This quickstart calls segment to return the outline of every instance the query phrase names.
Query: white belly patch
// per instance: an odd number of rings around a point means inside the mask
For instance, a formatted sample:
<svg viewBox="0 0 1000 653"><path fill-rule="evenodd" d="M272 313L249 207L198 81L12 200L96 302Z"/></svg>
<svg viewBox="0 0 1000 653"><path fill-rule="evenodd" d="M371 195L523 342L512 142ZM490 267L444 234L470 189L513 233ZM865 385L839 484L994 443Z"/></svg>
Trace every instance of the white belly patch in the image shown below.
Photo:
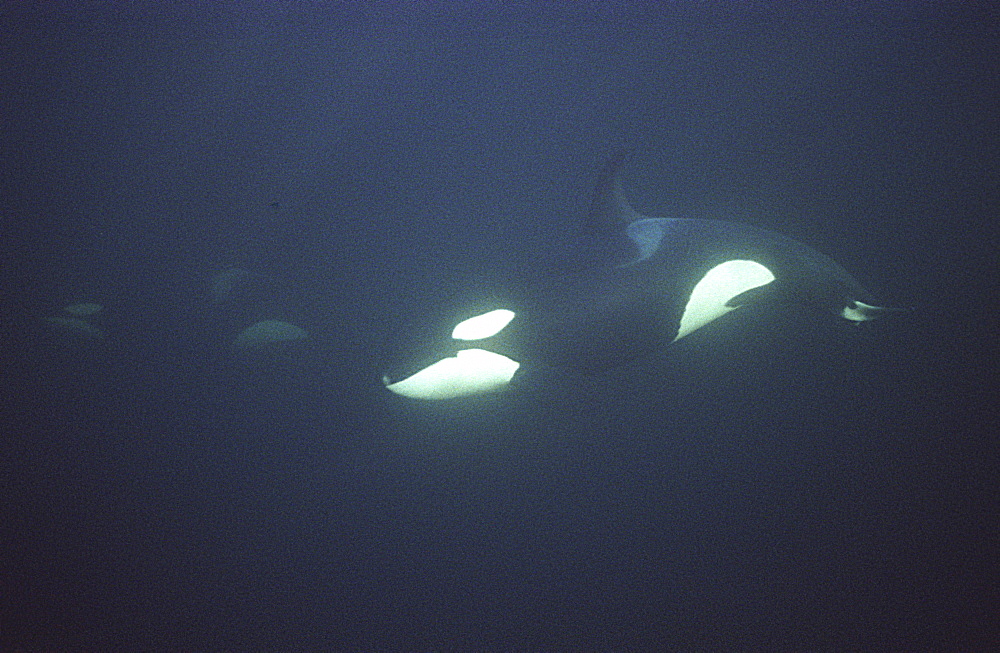
<svg viewBox="0 0 1000 653"><path fill-rule="evenodd" d="M775 279L773 273L761 264L747 260L731 260L712 268L695 286L684 310L674 342L689 334L708 323L736 308L726 305L729 300L748 290L768 284Z"/></svg>

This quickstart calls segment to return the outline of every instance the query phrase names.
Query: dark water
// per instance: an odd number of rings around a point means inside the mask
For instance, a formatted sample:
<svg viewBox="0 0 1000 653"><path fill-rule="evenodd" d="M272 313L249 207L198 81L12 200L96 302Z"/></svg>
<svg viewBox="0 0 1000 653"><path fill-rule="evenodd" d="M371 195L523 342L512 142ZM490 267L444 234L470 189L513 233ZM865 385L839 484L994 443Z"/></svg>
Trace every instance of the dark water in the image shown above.
<svg viewBox="0 0 1000 653"><path fill-rule="evenodd" d="M987 650L999 645L996 389L997 35L995 19L944 2L814 10L617 3L532 4L509 10L447 5L278 3L8 4L4 7L0 107L3 372L0 447L0 649L25 650ZM700 330L653 361L596 378L558 374L522 393L443 404L416 404L388 394L379 384L383 351L428 303L448 301L480 280L556 267L596 255L578 236L592 184L604 158L621 145L634 151L624 179L633 204L647 214L743 221L784 233L832 255L887 304L919 307L904 317L849 329L820 314L748 309ZM228 344L240 329L259 319L282 319L308 330L310 339L269 350L232 353ZM41 320L85 299L105 306L92 320L105 337L88 339ZM212 275L235 265L256 275L235 302L212 303Z"/></svg>

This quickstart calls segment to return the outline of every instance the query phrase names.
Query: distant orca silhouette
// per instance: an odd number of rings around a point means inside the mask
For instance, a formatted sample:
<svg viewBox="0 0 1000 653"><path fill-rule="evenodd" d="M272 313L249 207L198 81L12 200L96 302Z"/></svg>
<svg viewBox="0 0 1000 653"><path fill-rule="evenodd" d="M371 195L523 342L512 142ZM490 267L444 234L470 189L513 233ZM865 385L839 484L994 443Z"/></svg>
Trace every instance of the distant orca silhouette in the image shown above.
<svg viewBox="0 0 1000 653"><path fill-rule="evenodd" d="M624 153L612 157L597 185L588 222L606 239L617 244L618 260L579 278L563 278L523 291L495 293L490 300L458 309L450 320L428 335L430 356L382 379L388 390L405 397L431 400L452 398L500 390L508 386L526 361L590 372L616 367L632 360L652 356L660 346L678 340L723 315L742 306L765 300L816 306L857 324L900 309L874 306L869 294L847 271L826 255L780 234L742 224L700 219L651 218L637 213L623 197L618 179L626 157Z"/></svg>

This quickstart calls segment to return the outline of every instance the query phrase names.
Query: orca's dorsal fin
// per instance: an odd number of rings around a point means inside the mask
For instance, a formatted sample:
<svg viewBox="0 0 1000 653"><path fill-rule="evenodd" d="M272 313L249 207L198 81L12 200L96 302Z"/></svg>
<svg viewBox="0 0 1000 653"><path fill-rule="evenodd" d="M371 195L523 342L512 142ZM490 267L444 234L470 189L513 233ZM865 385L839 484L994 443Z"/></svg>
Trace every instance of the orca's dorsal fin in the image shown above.
<svg viewBox="0 0 1000 653"><path fill-rule="evenodd" d="M620 149L613 154L605 164L599 176L593 192L590 210L587 217L587 227L595 233L616 239L621 237L625 226L643 217L632 208L624 197L620 182L620 173L630 154L626 149Z"/></svg>

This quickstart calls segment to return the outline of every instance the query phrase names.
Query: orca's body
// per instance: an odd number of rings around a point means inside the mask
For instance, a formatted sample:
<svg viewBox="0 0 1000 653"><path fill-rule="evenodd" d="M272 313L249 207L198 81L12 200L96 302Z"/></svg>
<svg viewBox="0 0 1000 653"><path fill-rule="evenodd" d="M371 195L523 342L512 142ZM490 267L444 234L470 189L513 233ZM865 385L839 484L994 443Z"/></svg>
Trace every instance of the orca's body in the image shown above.
<svg viewBox="0 0 1000 653"><path fill-rule="evenodd" d="M583 371L599 371L654 354L660 347L687 335L724 314L749 303L774 300L817 307L854 322L870 320L891 309L872 306L869 295L851 275L832 259L783 235L741 224L707 220L652 218L637 214L623 199L616 179L625 157L619 156L610 163L598 186L590 221L608 238L619 242L625 262L598 268L583 278L561 279L524 291L498 295L458 313L435 334L429 334L432 357L384 380L387 388L400 395L423 399L442 399L494 391L508 386L524 362L531 361Z"/></svg>

